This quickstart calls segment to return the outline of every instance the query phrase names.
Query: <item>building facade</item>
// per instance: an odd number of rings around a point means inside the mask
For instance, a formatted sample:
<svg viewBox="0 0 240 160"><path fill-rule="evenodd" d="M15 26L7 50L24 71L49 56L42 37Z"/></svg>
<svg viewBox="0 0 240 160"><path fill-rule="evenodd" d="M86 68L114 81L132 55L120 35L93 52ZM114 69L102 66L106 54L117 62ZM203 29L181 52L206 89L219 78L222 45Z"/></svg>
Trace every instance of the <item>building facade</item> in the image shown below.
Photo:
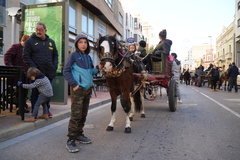
<svg viewBox="0 0 240 160"><path fill-rule="evenodd" d="M235 61L236 60L234 54L234 43L235 45L234 38L234 23L231 23L228 27L224 27L220 35L217 37L216 42L216 55L215 64L216 64L221 67L225 66L226 70L228 68L229 64Z"/></svg>
<svg viewBox="0 0 240 160"><path fill-rule="evenodd" d="M234 40L235 44L234 49L234 56L235 62L237 66L240 66L240 0L236 0L235 3L235 12L234 27L234 35L235 33Z"/></svg>
<svg viewBox="0 0 240 160"><path fill-rule="evenodd" d="M8 10L10 8L16 8L20 9L24 5L29 5L46 3L61 2L66 2L69 11L68 15L69 19L69 34L68 32L69 38L64 42L69 44L68 47L68 53L72 52L75 48L73 44L76 35L82 33L88 36L91 42L91 56L93 59L95 64L97 64L98 58L93 44L98 40L100 33L102 36L107 35L112 35L116 34L118 39L122 41L124 34L123 20L124 12L122 6L119 0L101 0L103 1L95 0L90 0L86 1L78 0L1 0L0 5L0 65L3 65L3 56L6 51L13 43L17 43L21 37L22 31L21 21L18 21L14 15L12 16Z"/></svg>

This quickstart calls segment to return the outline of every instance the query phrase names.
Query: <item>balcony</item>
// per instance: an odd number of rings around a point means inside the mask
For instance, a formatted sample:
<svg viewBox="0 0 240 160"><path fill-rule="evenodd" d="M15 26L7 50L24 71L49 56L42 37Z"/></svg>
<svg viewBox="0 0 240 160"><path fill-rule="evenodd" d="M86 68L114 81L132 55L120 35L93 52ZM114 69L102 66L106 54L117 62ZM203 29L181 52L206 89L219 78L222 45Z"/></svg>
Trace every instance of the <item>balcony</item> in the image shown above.
<svg viewBox="0 0 240 160"><path fill-rule="evenodd" d="M232 59L233 58L232 53L233 52L229 52L225 54L225 59Z"/></svg>

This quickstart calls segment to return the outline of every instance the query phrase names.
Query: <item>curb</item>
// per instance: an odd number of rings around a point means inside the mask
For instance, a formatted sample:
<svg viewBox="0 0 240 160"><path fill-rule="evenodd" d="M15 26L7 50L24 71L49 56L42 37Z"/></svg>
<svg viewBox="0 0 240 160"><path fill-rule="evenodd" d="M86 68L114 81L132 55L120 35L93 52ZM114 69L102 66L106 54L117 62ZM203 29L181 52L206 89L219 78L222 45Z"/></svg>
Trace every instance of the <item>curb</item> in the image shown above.
<svg viewBox="0 0 240 160"><path fill-rule="evenodd" d="M57 114L54 114L53 118L49 118L48 120L40 119L33 123L26 123L20 124L16 126L5 129L0 131L0 142L2 142L10 139L32 131L48 125L64 119L70 117L70 112L72 111L68 110L70 111L61 112ZM108 100L105 100L91 104L90 103L89 109L95 108L97 107L105 104L111 102L111 99L106 99Z"/></svg>

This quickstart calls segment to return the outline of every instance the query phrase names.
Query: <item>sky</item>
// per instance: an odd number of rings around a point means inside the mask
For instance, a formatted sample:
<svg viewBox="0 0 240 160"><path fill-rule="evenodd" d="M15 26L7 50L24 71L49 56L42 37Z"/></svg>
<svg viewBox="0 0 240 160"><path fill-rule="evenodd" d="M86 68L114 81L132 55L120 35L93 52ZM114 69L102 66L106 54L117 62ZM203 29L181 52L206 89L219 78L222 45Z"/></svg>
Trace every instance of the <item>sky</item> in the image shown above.
<svg viewBox="0 0 240 160"><path fill-rule="evenodd" d="M167 38L173 41L171 52L176 52L180 60L184 60L187 55L187 51L191 46L198 45L205 43L215 45L216 39L221 33L224 27L228 27L232 23L234 19L235 9L235 0L146 0L133 0L132 3L133 13L140 13L144 21L147 21L151 23L158 39L158 33L163 29L167 29Z"/></svg>

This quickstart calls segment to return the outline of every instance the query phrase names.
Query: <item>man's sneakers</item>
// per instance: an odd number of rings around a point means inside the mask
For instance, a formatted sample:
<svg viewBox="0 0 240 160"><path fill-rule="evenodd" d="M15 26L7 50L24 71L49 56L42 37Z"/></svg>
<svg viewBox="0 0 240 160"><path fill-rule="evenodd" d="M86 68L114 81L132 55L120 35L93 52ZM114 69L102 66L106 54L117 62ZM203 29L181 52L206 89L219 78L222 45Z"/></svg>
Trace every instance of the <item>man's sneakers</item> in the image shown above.
<svg viewBox="0 0 240 160"><path fill-rule="evenodd" d="M177 102L181 104L182 104L182 100L178 100Z"/></svg>
<svg viewBox="0 0 240 160"><path fill-rule="evenodd" d="M76 145L75 140L69 140L68 142L67 140L66 148L70 153L74 153L79 151L79 147Z"/></svg>
<svg viewBox="0 0 240 160"><path fill-rule="evenodd" d="M71 153L74 153L79 151L79 147L76 145L76 141L77 142L85 144L89 144L93 142L88 138L83 135L82 135L80 136L75 140L68 140L66 145L66 149Z"/></svg>
<svg viewBox="0 0 240 160"><path fill-rule="evenodd" d="M79 136L76 140L77 142L85 144L89 144L93 142L88 138L83 135Z"/></svg>
<svg viewBox="0 0 240 160"><path fill-rule="evenodd" d="M178 103L182 104L182 100L177 100L177 104ZM169 103L168 99L167 102L168 103Z"/></svg>

